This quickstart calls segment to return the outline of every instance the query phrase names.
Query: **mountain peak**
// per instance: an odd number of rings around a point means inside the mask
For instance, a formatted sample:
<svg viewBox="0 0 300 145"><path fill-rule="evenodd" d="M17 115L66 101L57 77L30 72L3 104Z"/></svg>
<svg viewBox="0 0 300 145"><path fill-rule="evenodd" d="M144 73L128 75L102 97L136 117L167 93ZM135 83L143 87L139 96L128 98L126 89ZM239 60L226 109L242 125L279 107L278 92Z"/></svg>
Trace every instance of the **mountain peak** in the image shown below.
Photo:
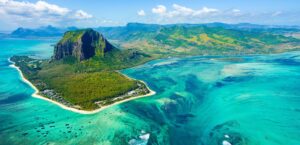
<svg viewBox="0 0 300 145"><path fill-rule="evenodd" d="M54 54L53 58L56 60L59 60L69 56L73 56L74 57L78 60L85 60L90 58L94 56L98 56L102 57L107 52L113 49L114 48L101 34L96 31L92 29L80 29L82 30L69 31L65 32L64 36L63 37L56 45L54 50Z"/></svg>

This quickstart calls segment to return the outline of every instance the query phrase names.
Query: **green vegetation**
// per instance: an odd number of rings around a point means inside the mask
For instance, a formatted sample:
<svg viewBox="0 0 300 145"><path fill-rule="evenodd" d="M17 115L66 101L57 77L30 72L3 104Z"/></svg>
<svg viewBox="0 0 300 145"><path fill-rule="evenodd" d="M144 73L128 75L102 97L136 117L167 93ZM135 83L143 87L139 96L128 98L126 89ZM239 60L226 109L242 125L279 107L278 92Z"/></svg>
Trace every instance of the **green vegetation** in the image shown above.
<svg viewBox="0 0 300 145"><path fill-rule="evenodd" d="M151 25L137 24L135 26L137 30L130 26L120 28L98 29L110 38L118 47L125 49L136 49L148 54L161 57L195 55L240 55L247 54L270 53L275 53L294 50L299 50L300 40L292 37L288 37L280 34L284 30L275 29L255 29L251 30L235 29L228 29L221 27L210 27L203 25Z"/></svg>
<svg viewBox="0 0 300 145"><path fill-rule="evenodd" d="M96 46L96 50L94 51L96 51L95 55L98 56L102 56L103 58L104 54L104 50L106 46L105 41L104 39L103 41L103 37L100 37L98 41L94 42L95 44L94 45Z"/></svg>
<svg viewBox="0 0 300 145"><path fill-rule="evenodd" d="M78 72L92 72L104 70L118 70L139 65L155 58L150 56L146 54L139 51L131 50L125 50L121 51L121 50L116 49L106 53L105 56L101 57L94 57L76 64L75 69ZM65 60L62 61L66 62Z"/></svg>
<svg viewBox="0 0 300 145"><path fill-rule="evenodd" d="M65 43L67 41L75 42L79 40L82 36L86 30L84 28L83 30L71 31L67 31L64 35L64 36L60 41L59 43Z"/></svg>
<svg viewBox="0 0 300 145"><path fill-rule="evenodd" d="M144 84L138 81L130 79L117 72L112 69L107 69L105 70L100 68L96 69L94 65L95 70L88 69L86 72L84 67L86 62L87 61L72 63L63 61L59 61L50 63L46 60L37 60L24 56L15 56L10 59L16 63L16 65L20 67L25 77L29 79L40 91L42 95L57 101L66 105L70 107L76 107L85 110L91 110L96 109L103 105L107 105L113 103L113 99L134 90L143 90L135 94L135 96L144 94L149 93ZM55 90L55 94L46 93L51 90ZM103 101L102 104L96 104L97 101ZM89 68L93 68L90 65ZM124 99L128 97L125 96Z"/></svg>
<svg viewBox="0 0 300 145"><path fill-rule="evenodd" d="M123 76L116 72L108 71L107 72L103 71L104 72L86 73L75 74L63 76L59 76L49 79L48 80L49 87L55 90L60 94L68 101L76 105L78 105L87 110L99 108L94 102L101 101L113 98L124 94L130 91L138 88L137 81L131 80Z"/></svg>

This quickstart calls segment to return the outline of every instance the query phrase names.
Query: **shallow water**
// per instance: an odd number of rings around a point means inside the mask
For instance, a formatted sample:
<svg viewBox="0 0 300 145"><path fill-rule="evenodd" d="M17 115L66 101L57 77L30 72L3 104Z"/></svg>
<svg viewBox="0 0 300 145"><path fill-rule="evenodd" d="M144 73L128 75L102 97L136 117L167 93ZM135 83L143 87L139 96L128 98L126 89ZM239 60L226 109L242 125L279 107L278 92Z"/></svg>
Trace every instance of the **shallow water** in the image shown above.
<svg viewBox="0 0 300 145"><path fill-rule="evenodd" d="M124 70L123 73L135 78L143 80L158 94L153 96L139 99L115 106L93 115L83 115L64 110L58 106L42 100L30 97L34 90L20 80L18 72L9 66L8 58L13 55L29 55L39 58L49 58L52 52L51 45L57 40L23 40L12 39L0 41L0 144L6 145L21 144L132 144L154 144L191 145L195 144L212 145L230 144L243 145L275 145L290 144L295 145L300 144L300 91L300 52L296 52L281 54L229 58L215 57L203 57L175 58L156 60L135 68Z"/></svg>

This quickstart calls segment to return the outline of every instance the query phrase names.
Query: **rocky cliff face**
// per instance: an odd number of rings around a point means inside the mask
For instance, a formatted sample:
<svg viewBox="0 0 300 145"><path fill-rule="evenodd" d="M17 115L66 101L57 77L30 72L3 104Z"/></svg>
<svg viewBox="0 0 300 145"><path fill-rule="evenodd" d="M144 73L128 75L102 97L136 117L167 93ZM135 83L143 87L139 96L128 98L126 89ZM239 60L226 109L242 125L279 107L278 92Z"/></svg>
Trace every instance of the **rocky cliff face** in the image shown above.
<svg viewBox="0 0 300 145"><path fill-rule="evenodd" d="M88 59L94 56L104 56L106 52L110 51L115 48L99 33L91 29L85 29L83 30L69 31L65 33L62 39L55 46L53 59L58 60L59 60L68 56L73 56L79 60L83 60Z"/></svg>

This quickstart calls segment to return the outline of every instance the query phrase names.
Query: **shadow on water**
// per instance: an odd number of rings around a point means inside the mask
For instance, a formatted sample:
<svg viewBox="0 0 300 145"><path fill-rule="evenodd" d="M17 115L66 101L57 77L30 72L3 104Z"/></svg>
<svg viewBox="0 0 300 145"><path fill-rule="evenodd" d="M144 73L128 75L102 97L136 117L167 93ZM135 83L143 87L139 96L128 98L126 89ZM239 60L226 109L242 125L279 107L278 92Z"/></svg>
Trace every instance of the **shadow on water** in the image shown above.
<svg viewBox="0 0 300 145"><path fill-rule="evenodd" d="M192 75L188 75L186 76L185 87L185 91L190 93L195 97L201 101L202 100L207 89L207 85L200 80L194 75L190 74Z"/></svg>
<svg viewBox="0 0 300 145"><path fill-rule="evenodd" d="M166 83L168 87L179 85L172 78L165 76L156 79L152 78L150 82L157 82L152 84L151 83L151 88L155 90L158 94L164 94L163 97L169 100L160 104L153 100L141 101L132 101L125 104L121 104L120 107L123 111L138 117L142 120L146 121L151 127L150 138L148 144L158 144L157 140L159 140L155 134L155 132L160 132L163 126L165 126L168 133L168 138L165 143L167 144L169 143L174 145L189 144L196 144L198 138L193 134L186 130L185 126L196 116L193 112L193 109L197 107L202 101L208 88L206 84L197 78L195 75L189 74L181 77L178 79L184 80L184 88L180 88L185 92L189 92L188 95L177 93L176 92L165 94L166 89L156 89L159 88L166 88ZM161 98L154 97L158 99L163 99ZM147 77L148 79L151 77Z"/></svg>
<svg viewBox="0 0 300 145"><path fill-rule="evenodd" d="M0 100L0 105L5 104L15 103L23 101L27 99L28 99L28 95L21 94L17 94L15 95L11 95L7 98ZM2 95L0 94L0 96L4 96Z"/></svg>
<svg viewBox="0 0 300 145"><path fill-rule="evenodd" d="M235 121L229 121L227 122L220 124L217 125L210 131L209 136L210 143L208 144L215 145L220 144L224 144L224 141L227 141L234 145L246 145L248 140L239 133L231 129L234 128L239 128L239 123ZM230 136L228 135L229 133L230 135Z"/></svg>
<svg viewBox="0 0 300 145"><path fill-rule="evenodd" d="M291 66L300 65L300 62L296 60L292 59L286 59L282 58L280 59L276 59L272 61L278 63L279 63L283 65L290 65Z"/></svg>

